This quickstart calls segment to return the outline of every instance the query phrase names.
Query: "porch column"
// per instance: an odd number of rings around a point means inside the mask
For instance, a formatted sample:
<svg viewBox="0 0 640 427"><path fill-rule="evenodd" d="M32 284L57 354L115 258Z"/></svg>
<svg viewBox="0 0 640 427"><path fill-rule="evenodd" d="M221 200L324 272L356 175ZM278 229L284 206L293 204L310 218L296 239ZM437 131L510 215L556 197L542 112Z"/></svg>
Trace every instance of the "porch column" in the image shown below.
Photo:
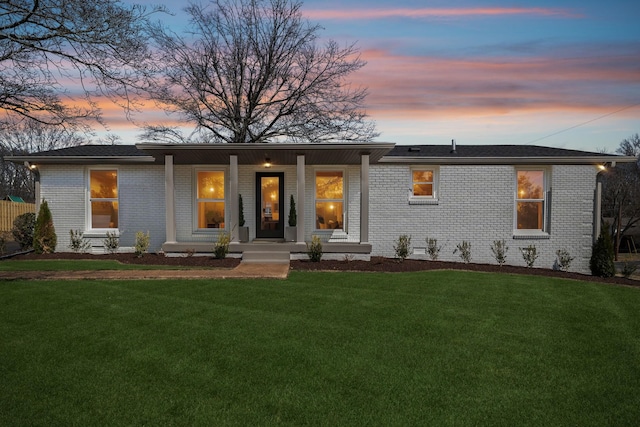
<svg viewBox="0 0 640 427"><path fill-rule="evenodd" d="M239 243L239 206L238 183L238 159L237 155L230 155L230 186L229 190L230 198L230 207L229 211L230 217L230 223L231 243Z"/></svg>
<svg viewBox="0 0 640 427"><path fill-rule="evenodd" d="M166 228L166 243L176 243L176 227L175 204L174 181L174 174L173 155L165 155L165 206Z"/></svg>
<svg viewBox="0 0 640 427"><path fill-rule="evenodd" d="M37 217L40 208L41 200L40 176L40 171L33 167L32 171L34 175L35 205L35 211Z"/></svg>
<svg viewBox="0 0 640 427"><path fill-rule="evenodd" d="M305 200L305 155L297 155L297 231L296 242L299 244L304 244L305 240L305 209L306 205Z"/></svg>
<svg viewBox="0 0 640 427"><path fill-rule="evenodd" d="M361 154L361 171L360 182L361 186L360 213L360 243L369 243L369 154Z"/></svg>

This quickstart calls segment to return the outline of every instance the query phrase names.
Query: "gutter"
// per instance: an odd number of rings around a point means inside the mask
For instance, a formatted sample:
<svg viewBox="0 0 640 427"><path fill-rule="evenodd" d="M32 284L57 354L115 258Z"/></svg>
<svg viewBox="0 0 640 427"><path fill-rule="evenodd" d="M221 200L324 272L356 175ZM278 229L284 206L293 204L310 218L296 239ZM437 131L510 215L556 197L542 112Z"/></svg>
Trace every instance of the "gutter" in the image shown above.
<svg viewBox="0 0 640 427"><path fill-rule="evenodd" d="M546 164L596 164L611 163L613 166L616 163L630 163L638 161L636 157L626 156L586 156L564 157L560 156L548 157L458 157L454 156L440 157L430 156L426 157L422 156L384 156L377 162L389 164L397 163L404 164L410 163L417 164L436 164L483 165Z"/></svg>
<svg viewBox="0 0 640 427"><path fill-rule="evenodd" d="M4 158L17 164L18 163L28 162L34 164L89 164L130 163L153 163L157 160L152 156L101 156L97 157L85 156L7 156Z"/></svg>

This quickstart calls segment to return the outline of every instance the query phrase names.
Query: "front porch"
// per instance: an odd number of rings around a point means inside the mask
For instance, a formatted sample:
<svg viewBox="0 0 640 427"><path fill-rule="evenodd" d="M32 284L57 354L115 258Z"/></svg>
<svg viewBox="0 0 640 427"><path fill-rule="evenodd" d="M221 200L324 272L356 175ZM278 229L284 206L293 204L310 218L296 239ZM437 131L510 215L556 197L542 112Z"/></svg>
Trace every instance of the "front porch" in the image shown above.
<svg viewBox="0 0 640 427"><path fill-rule="evenodd" d="M288 252L293 259L306 257L307 243L315 234L322 238L325 257L340 259L346 255L359 258L368 257L372 250L369 240L369 164L378 162L394 144L377 143L372 144L220 144L200 145L138 144L139 148L153 155L157 164L164 164L165 204L165 240L161 248L167 255L210 254L220 232L230 233L230 256L239 256L248 251ZM224 190L207 185L205 190L211 194L224 194L223 198L209 200L200 197L200 183L211 170L224 171L215 173L224 177ZM295 236L284 239L286 203L290 196L298 206ZM215 220L202 220L202 212L195 210L207 204L217 204L225 213ZM318 189L321 182L330 181L327 175L339 175L339 190L328 196ZM249 242L242 241L240 235L239 194L244 198L244 215L249 231Z"/></svg>

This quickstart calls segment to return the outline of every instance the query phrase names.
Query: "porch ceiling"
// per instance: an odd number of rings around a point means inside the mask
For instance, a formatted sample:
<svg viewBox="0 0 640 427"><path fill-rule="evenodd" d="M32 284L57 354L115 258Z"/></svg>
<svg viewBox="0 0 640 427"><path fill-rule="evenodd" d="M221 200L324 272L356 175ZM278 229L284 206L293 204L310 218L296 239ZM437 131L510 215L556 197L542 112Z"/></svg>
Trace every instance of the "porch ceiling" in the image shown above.
<svg viewBox="0 0 640 427"><path fill-rule="evenodd" d="M258 144L162 144L142 143L135 146L144 151L155 158L157 163L164 163L164 155L173 155L174 164L228 164L230 155L238 155L238 164L251 165L263 165L267 157L275 168L280 165L295 165L297 161L297 155L305 155L305 165L361 164L361 154L369 154L369 163L376 163L394 147L394 143L364 143L342 144L290 144L280 143Z"/></svg>

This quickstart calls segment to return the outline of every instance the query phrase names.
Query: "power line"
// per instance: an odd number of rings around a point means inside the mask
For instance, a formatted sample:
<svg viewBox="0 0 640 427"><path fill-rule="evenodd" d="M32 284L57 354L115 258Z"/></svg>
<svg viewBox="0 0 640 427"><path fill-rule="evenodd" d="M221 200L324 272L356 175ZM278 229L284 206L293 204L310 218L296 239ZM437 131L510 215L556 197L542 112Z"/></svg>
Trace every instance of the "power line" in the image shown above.
<svg viewBox="0 0 640 427"><path fill-rule="evenodd" d="M631 105L621 108L617 110L603 115L589 120L567 128L528 142L525 144L532 144L537 142L570 130L577 128L604 118L618 113L620 112L640 105L640 102L635 104Z"/></svg>

